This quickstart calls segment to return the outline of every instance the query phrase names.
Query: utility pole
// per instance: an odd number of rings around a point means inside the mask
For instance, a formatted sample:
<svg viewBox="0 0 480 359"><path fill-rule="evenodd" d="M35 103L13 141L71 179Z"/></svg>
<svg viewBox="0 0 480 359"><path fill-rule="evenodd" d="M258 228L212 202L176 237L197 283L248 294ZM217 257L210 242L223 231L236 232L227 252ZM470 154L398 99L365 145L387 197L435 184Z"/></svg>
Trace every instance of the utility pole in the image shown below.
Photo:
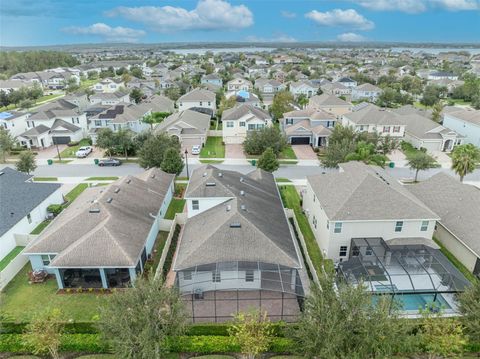
<svg viewBox="0 0 480 359"><path fill-rule="evenodd" d="M188 159L188 151L189 150L185 149L185 160L187 173L187 177L189 180L189 174Z"/></svg>

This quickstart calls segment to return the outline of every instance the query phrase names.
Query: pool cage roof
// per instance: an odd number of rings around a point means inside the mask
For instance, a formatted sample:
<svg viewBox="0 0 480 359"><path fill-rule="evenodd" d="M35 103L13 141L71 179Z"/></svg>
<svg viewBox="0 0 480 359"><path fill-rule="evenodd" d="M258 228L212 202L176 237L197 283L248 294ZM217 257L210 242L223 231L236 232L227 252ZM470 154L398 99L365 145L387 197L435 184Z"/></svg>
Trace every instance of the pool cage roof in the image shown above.
<svg viewBox="0 0 480 359"><path fill-rule="evenodd" d="M179 270L176 277L176 284L182 294L194 294L200 288L208 287L208 290L259 290L272 291L292 294L301 297L305 297L305 291L302 282L303 276L300 270L276 264L260 262L240 261L232 261L228 262L220 262L195 266L190 268ZM188 280L184 280L187 276Z"/></svg>
<svg viewBox="0 0 480 359"><path fill-rule="evenodd" d="M340 278L352 284L357 284L361 282L366 285L368 290L374 294L400 294L423 293L455 293L464 291L470 283L450 262L440 251L422 244L402 245L389 245L381 238L353 238L351 243L349 260L338 264L338 273Z"/></svg>

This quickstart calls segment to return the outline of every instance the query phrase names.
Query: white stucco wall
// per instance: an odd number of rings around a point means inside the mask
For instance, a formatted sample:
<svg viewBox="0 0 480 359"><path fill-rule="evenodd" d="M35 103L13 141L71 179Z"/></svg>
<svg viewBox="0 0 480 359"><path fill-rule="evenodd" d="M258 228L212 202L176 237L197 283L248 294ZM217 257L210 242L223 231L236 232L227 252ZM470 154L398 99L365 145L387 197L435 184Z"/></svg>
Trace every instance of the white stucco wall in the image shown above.
<svg viewBox="0 0 480 359"><path fill-rule="evenodd" d="M438 222L435 234L436 238L469 270L473 272L476 263L477 257L474 253L457 238L453 235L444 227Z"/></svg>
<svg viewBox="0 0 480 359"><path fill-rule="evenodd" d="M190 198L186 198L187 213L188 217L189 218L190 218L205 211L218 205L230 199L230 197L221 197L201 198L203 197L197 198L194 197ZM199 200L199 208L198 210L194 210L191 202L195 200Z"/></svg>
<svg viewBox="0 0 480 359"><path fill-rule="evenodd" d="M455 117L445 113L443 121L443 126L448 128L464 136L463 143L470 143L480 147L480 125L476 125L470 122L455 118Z"/></svg>

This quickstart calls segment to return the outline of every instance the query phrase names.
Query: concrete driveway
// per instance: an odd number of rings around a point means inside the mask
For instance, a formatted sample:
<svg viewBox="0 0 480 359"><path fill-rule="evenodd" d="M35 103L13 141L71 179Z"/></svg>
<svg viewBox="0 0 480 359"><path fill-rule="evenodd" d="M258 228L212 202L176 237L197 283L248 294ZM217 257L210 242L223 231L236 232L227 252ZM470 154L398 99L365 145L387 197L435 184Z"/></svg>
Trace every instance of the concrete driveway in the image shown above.
<svg viewBox="0 0 480 359"><path fill-rule="evenodd" d="M292 145L292 148L298 160L317 160L318 158L316 153L315 153L310 145Z"/></svg>
<svg viewBox="0 0 480 359"><path fill-rule="evenodd" d="M56 157L57 155L57 150L56 146L51 146L49 147L44 149L38 150L33 150L39 153L36 157L38 159L52 159ZM58 145L58 149L61 153L66 147L67 149L67 145Z"/></svg>
<svg viewBox="0 0 480 359"><path fill-rule="evenodd" d="M452 165L452 161L450 156L445 152L439 151L432 151L432 155L437 161L441 166L443 168L450 169Z"/></svg>
<svg viewBox="0 0 480 359"><path fill-rule="evenodd" d="M241 144L226 144L225 147L225 158L232 159L245 159L246 157L243 150L243 145Z"/></svg>

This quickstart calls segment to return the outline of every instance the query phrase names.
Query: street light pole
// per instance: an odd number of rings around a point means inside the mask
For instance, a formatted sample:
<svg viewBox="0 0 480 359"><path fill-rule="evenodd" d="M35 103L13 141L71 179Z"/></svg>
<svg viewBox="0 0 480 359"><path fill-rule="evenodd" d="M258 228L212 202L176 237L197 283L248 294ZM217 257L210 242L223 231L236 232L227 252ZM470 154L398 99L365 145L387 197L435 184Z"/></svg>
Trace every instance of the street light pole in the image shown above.
<svg viewBox="0 0 480 359"><path fill-rule="evenodd" d="M189 150L185 149L185 160L187 173L187 177L189 180L189 174L188 159L188 151Z"/></svg>

